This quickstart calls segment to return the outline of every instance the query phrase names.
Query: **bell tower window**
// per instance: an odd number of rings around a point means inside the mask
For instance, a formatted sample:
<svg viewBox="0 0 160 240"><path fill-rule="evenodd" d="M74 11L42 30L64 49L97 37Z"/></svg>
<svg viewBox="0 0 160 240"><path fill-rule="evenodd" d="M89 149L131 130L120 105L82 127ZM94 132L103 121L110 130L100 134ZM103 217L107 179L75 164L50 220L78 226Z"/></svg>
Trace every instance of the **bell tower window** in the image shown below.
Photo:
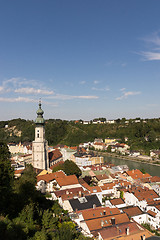
<svg viewBox="0 0 160 240"><path fill-rule="evenodd" d="M37 138L39 138L39 130L37 130Z"/></svg>

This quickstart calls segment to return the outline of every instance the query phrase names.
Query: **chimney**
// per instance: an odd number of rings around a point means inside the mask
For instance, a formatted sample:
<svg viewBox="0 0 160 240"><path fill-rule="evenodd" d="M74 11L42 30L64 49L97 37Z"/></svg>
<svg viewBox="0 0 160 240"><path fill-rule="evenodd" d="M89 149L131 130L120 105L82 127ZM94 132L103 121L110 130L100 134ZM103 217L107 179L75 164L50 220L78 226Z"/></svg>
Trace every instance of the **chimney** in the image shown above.
<svg viewBox="0 0 160 240"><path fill-rule="evenodd" d="M103 214L104 215L106 215L106 211L104 209Z"/></svg>
<svg viewBox="0 0 160 240"><path fill-rule="evenodd" d="M96 207L96 204L93 204L93 209L97 208Z"/></svg>
<svg viewBox="0 0 160 240"><path fill-rule="evenodd" d="M111 218L111 224L114 225L115 225L115 218L113 218L115 217Z"/></svg>
<svg viewBox="0 0 160 240"><path fill-rule="evenodd" d="M127 227L126 230L126 235L129 235L129 227Z"/></svg>
<svg viewBox="0 0 160 240"><path fill-rule="evenodd" d="M141 239L144 240L146 239L145 234L142 236L141 235Z"/></svg>
<svg viewBox="0 0 160 240"><path fill-rule="evenodd" d="M105 226L104 225L104 221L102 219L101 221L101 227Z"/></svg>

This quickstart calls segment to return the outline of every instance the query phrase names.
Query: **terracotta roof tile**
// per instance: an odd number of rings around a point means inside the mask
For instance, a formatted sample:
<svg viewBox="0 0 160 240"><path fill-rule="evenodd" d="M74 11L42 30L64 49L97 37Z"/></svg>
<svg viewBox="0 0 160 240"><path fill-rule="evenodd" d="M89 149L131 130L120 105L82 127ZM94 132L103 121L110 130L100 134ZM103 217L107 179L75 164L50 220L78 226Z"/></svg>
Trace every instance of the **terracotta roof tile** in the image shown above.
<svg viewBox="0 0 160 240"><path fill-rule="evenodd" d="M101 218L105 216L107 216L112 215L112 216L116 214L120 214L120 210L117 208L101 207L97 207L94 209L89 209L80 211L82 214L85 221L90 219Z"/></svg>
<svg viewBox="0 0 160 240"><path fill-rule="evenodd" d="M113 188L115 185L115 183L104 183L103 186L100 186L102 190L106 190L113 189Z"/></svg>
<svg viewBox="0 0 160 240"><path fill-rule="evenodd" d="M69 175L71 176L67 176L60 178L56 178L56 180L60 187L70 185L79 184L77 177L74 175Z"/></svg>
<svg viewBox="0 0 160 240"><path fill-rule="evenodd" d="M90 220L87 220L85 221L88 227L91 232L94 231L99 230L106 227L113 225L122 223L126 222L130 221L129 220L128 216L124 213L122 213L112 216L108 216L101 218L94 219Z"/></svg>
<svg viewBox="0 0 160 240"><path fill-rule="evenodd" d="M63 201L69 199L71 199L75 197L82 197L80 196L84 195L82 196L89 195L89 192L88 191L84 191L82 187L77 187L79 188L75 188L62 190L55 191L54 194L55 194L57 198L61 197Z"/></svg>
<svg viewBox="0 0 160 240"><path fill-rule="evenodd" d="M150 181L153 182L160 182L160 177L158 176L154 176L152 177L151 177Z"/></svg>
<svg viewBox="0 0 160 240"><path fill-rule="evenodd" d="M98 186L90 186L86 183L81 184L91 193L101 192L101 188Z"/></svg>
<svg viewBox="0 0 160 240"><path fill-rule="evenodd" d="M132 206L134 207L129 207L121 209L124 211L122 212L124 212L130 217L136 216L142 214L143 214L143 213L139 207L137 206Z"/></svg>
<svg viewBox="0 0 160 240"><path fill-rule="evenodd" d="M17 174L22 174L25 169L21 169L19 170L15 170L14 172L15 176Z"/></svg>
<svg viewBox="0 0 160 240"><path fill-rule="evenodd" d="M112 205L117 205L124 204L124 202L122 198L119 198L115 199L111 199L110 201Z"/></svg>
<svg viewBox="0 0 160 240"><path fill-rule="evenodd" d="M58 150L60 149L56 149L48 153L50 163L51 162L52 162L62 157L62 155L60 151Z"/></svg>
<svg viewBox="0 0 160 240"><path fill-rule="evenodd" d="M98 181L106 179L110 179L109 178L106 174L102 174L100 175L96 175L96 177L98 180Z"/></svg>
<svg viewBox="0 0 160 240"><path fill-rule="evenodd" d="M142 227L141 227L135 222L127 222L115 226L111 226L107 228L105 228L99 231L100 235L102 236L103 240L109 240L113 239L125 240L137 240L141 239L141 236L145 235L147 238L153 235L153 234L148 231ZM127 227L129 231L129 235L126 234L126 231Z"/></svg>
<svg viewBox="0 0 160 240"><path fill-rule="evenodd" d="M43 180L48 183L49 182L53 180L53 179L57 179L56 180L60 178L64 178L66 176L64 172L62 171L58 171L58 172L46 174L45 175L41 175L37 176L37 182L40 182L38 181Z"/></svg>
<svg viewBox="0 0 160 240"><path fill-rule="evenodd" d="M150 210L146 212L153 217L156 217L156 213Z"/></svg>
<svg viewBox="0 0 160 240"><path fill-rule="evenodd" d="M136 190L135 189L134 194L139 201L146 200L148 202L150 202L154 200L154 199L159 197L159 196L154 190L146 189L142 189L140 190Z"/></svg>
<svg viewBox="0 0 160 240"><path fill-rule="evenodd" d="M56 167L63 164L65 162L62 160L58 162L51 166L50 169L52 170Z"/></svg>
<svg viewBox="0 0 160 240"><path fill-rule="evenodd" d="M133 177L131 178L136 179L149 178L152 176L148 174L149 173L143 174L139 169L133 170L135 169L128 171L126 172L128 176Z"/></svg>

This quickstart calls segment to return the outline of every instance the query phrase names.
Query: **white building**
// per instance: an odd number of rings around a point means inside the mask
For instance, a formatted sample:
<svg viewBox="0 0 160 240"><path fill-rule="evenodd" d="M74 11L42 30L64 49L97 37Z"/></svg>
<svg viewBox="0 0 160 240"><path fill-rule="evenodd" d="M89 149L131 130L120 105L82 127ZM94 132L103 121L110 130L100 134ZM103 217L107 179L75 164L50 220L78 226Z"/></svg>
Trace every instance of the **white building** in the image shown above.
<svg viewBox="0 0 160 240"><path fill-rule="evenodd" d="M37 117L35 121L36 125L35 130L35 139L32 143L32 152L33 164L34 168L42 169L46 169L46 171L49 167L48 152L48 143L45 139L45 129L44 127L45 121L43 117L43 113L44 113L42 109L41 108L41 102L39 102L39 108L37 111Z"/></svg>

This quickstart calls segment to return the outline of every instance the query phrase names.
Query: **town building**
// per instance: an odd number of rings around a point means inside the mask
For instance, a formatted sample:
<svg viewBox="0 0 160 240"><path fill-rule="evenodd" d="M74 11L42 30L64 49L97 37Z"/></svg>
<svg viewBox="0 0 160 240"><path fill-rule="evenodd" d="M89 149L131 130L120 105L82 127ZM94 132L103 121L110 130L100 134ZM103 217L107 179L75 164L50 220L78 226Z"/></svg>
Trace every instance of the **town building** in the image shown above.
<svg viewBox="0 0 160 240"><path fill-rule="evenodd" d="M44 124L45 126L45 121L43 117L43 115L44 111L41 108L41 102L39 102L39 108L36 113L37 113L37 117L35 121L36 126L35 129L35 139L32 143L32 159L33 167L35 168L42 169L46 169L46 171L49 167L48 150L48 143L45 139L45 129Z"/></svg>

